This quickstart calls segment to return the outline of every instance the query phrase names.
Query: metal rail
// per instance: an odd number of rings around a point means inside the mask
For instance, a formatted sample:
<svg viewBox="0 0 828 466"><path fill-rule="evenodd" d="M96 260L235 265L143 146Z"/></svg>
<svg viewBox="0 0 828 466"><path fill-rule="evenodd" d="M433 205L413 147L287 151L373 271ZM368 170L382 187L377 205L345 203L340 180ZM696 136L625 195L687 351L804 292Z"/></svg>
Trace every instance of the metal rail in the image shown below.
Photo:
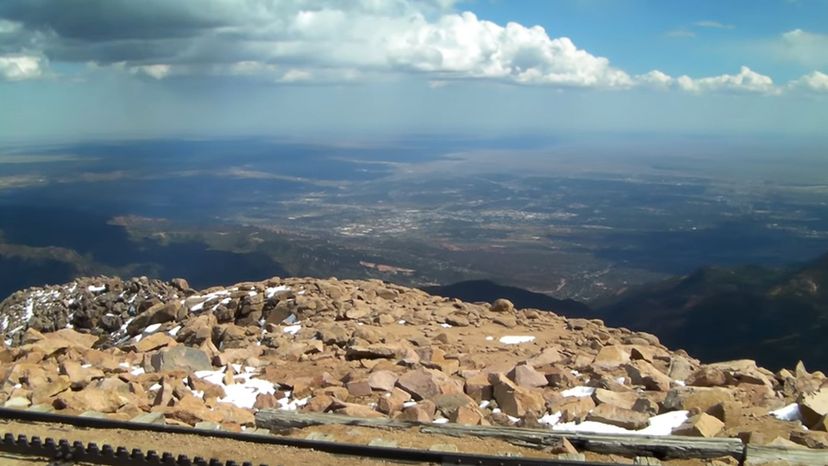
<svg viewBox="0 0 828 466"><path fill-rule="evenodd" d="M449 465L504 466L621 466L617 464L561 460L553 458L532 458L500 456L403 448L373 446L292 438L272 435L252 434L130 422L106 419L81 417L4 408L0 408L0 419L71 425L77 427L100 429L118 429L176 434L184 434L314 450L327 453L367 458ZM252 466L251 462L238 463L231 461L224 463L216 459L207 460L197 457L190 459L186 455L160 454L154 451L129 450L123 447L102 446L62 440L16 437L11 433L6 433L0 442L0 450L18 454L66 460L82 461L94 464L120 466Z"/></svg>

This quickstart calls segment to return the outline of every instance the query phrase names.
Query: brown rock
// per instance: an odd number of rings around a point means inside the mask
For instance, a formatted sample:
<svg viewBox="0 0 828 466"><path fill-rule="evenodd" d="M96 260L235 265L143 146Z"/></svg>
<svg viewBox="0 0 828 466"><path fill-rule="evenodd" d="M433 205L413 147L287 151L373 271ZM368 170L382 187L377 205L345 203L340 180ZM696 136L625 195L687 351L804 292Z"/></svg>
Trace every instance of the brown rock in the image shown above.
<svg viewBox="0 0 828 466"><path fill-rule="evenodd" d="M723 370L708 366L703 366L691 374L689 376L685 381L687 385L701 387L714 387L727 385L728 381L727 375Z"/></svg>
<svg viewBox="0 0 828 466"><path fill-rule="evenodd" d="M395 387L390 393L387 393L378 400L378 410L383 413L388 415L392 415L402 410L404 403L410 399L410 394L399 388Z"/></svg>
<svg viewBox="0 0 828 466"><path fill-rule="evenodd" d="M254 401L253 409L270 409L275 408L279 405L275 396L271 394L260 393L256 398L255 403Z"/></svg>
<svg viewBox="0 0 828 466"><path fill-rule="evenodd" d="M670 365L668 371L668 376L674 380L686 381L689 376L693 373L694 369L693 364L688 359L674 354L670 359Z"/></svg>
<svg viewBox="0 0 828 466"><path fill-rule="evenodd" d="M457 314L453 314L446 317L446 323L456 327L466 327L470 325L469 320L465 317L461 315Z"/></svg>
<svg viewBox="0 0 828 466"><path fill-rule="evenodd" d="M519 386L527 388L534 388L546 386L548 382L544 374L535 370L532 366L526 365L518 365L509 372L508 377L510 378Z"/></svg>
<svg viewBox="0 0 828 466"><path fill-rule="evenodd" d="M397 417L397 419L405 421L424 423L430 423L434 420L435 408L434 404L427 400L416 405L405 408Z"/></svg>
<svg viewBox="0 0 828 466"><path fill-rule="evenodd" d="M713 437L723 430L725 424L718 419L706 413L702 413L691 417L680 426L672 432L675 435L682 435L702 437Z"/></svg>
<svg viewBox="0 0 828 466"><path fill-rule="evenodd" d="M741 403L736 401L722 401L712 406L706 410L706 413L722 421L727 428L736 427L741 420L743 411Z"/></svg>
<svg viewBox="0 0 828 466"><path fill-rule="evenodd" d="M595 390L592 396L593 400L599 406L603 404L609 404L619 408L632 409L639 398L634 392L616 392L599 388Z"/></svg>
<svg viewBox="0 0 828 466"><path fill-rule="evenodd" d="M672 380L667 375L660 371L649 362L642 360L638 360L624 366L625 370L633 385L638 385L643 386L645 390L658 391L667 391L670 389Z"/></svg>
<svg viewBox="0 0 828 466"><path fill-rule="evenodd" d="M642 429L648 425L649 417L647 414L623 408L609 404L600 404L586 416L586 420L601 422L631 430L637 430Z"/></svg>
<svg viewBox="0 0 828 466"><path fill-rule="evenodd" d="M351 396L358 397L370 396L372 393L371 384L366 380L354 380L356 381L351 381L345 384L348 391Z"/></svg>
<svg viewBox="0 0 828 466"><path fill-rule="evenodd" d="M154 333L143 338L137 343L133 344L133 349L138 352L146 352L165 347L172 346L176 344L175 340L165 333Z"/></svg>
<svg viewBox="0 0 828 466"><path fill-rule="evenodd" d="M466 379L464 388L464 392L478 403L484 400L491 400L493 395L491 383L489 381L488 375L484 373L478 373Z"/></svg>
<svg viewBox="0 0 828 466"><path fill-rule="evenodd" d="M103 413L114 413L129 400L114 392L109 390L104 390L91 386L77 392L67 391L60 394L54 399L53 406L57 409L64 409L68 408L78 411L97 411Z"/></svg>
<svg viewBox="0 0 828 466"><path fill-rule="evenodd" d="M462 407L467 406L477 407L477 403L470 397L464 394L441 394L443 395L438 395L431 399L434 404L436 409L440 411L445 416L450 418L452 414Z"/></svg>
<svg viewBox="0 0 828 466"><path fill-rule="evenodd" d="M371 418L375 418L384 417L383 414L365 405L346 403L345 406L336 410L336 413L354 417Z"/></svg>
<svg viewBox="0 0 828 466"><path fill-rule="evenodd" d="M828 449L828 432L806 431L793 431L790 435L790 440L806 447L816 449Z"/></svg>
<svg viewBox="0 0 828 466"><path fill-rule="evenodd" d="M370 374L367 381L371 389L380 390L387 392L390 392L394 390L398 377L395 373L388 370L377 370Z"/></svg>
<svg viewBox="0 0 828 466"><path fill-rule="evenodd" d="M420 369L409 371L400 376L397 381L398 386L412 395L415 400L422 400L431 398L441 393L440 387L437 374L437 371L429 369Z"/></svg>
<svg viewBox="0 0 828 466"><path fill-rule="evenodd" d="M456 410L450 413L448 417L449 421L456 424L467 425L478 425L484 423L484 417L477 407L472 405L464 405L466 406L461 406Z"/></svg>
<svg viewBox="0 0 828 466"><path fill-rule="evenodd" d="M799 407L803 420L803 424L809 427L816 425L822 420L824 416L828 415L828 387L827 387L811 393L801 395L798 400Z"/></svg>
<svg viewBox="0 0 828 466"><path fill-rule="evenodd" d="M501 410L508 415L515 417L522 417L528 412L540 413L545 410L545 401L540 391L519 387L502 374L491 374L490 378L493 388L493 396Z"/></svg>
<svg viewBox="0 0 828 466"><path fill-rule="evenodd" d="M507 299L501 298L494 301L491 306L491 310L494 312L505 313L509 313L514 312L515 309L513 303Z"/></svg>
<svg viewBox="0 0 828 466"><path fill-rule="evenodd" d="M315 412L324 412L333 404L334 400L331 396L324 394L318 394L310 398L307 404L303 407L304 411Z"/></svg>
<svg viewBox="0 0 828 466"><path fill-rule="evenodd" d="M75 390L80 390L96 379L100 379L104 377L104 373L100 369L94 368L86 368L81 366L81 364L75 361L66 359L60 365L60 373L68 377L72 388Z"/></svg>
<svg viewBox="0 0 828 466"><path fill-rule="evenodd" d="M527 364L537 368L537 367L546 366L559 363L563 360L560 351L557 347L549 347L544 349L541 353L533 357L526 361Z"/></svg>
<svg viewBox="0 0 828 466"><path fill-rule="evenodd" d="M492 321L497 324L501 325L507 328L513 328L517 326L517 321L515 316L510 314L506 314L502 315L498 315L493 317Z"/></svg>
<svg viewBox="0 0 828 466"><path fill-rule="evenodd" d="M592 362L593 365L603 368L613 368L630 362L630 357L629 350L619 345L610 345L602 347Z"/></svg>
<svg viewBox="0 0 828 466"><path fill-rule="evenodd" d="M549 387L560 388L568 388L573 386L577 383L577 379L569 369L558 367L544 367L539 369L545 374Z"/></svg>
<svg viewBox="0 0 828 466"><path fill-rule="evenodd" d="M663 411L686 410L695 410L699 412L706 412L712 407L717 404L734 400L733 391L720 387L677 387L670 390L662 403Z"/></svg>
<svg viewBox="0 0 828 466"><path fill-rule="evenodd" d="M346 359L352 360L369 359L379 359L383 358L388 359L392 359L400 357L404 354L404 349L394 345L378 343L376 344L355 344L348 347L346 351Z"/></svg>

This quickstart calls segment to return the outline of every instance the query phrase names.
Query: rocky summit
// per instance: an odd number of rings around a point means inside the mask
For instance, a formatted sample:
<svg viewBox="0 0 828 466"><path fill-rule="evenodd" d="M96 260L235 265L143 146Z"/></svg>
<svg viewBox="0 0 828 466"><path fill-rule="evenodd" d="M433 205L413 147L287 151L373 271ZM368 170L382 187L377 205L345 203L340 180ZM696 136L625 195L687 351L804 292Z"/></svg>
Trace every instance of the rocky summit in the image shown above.
<svg viewBox="0 0 828 466"><path fill-rule="evenodd" d="M704 364L681 350L668 350L655 335L605 326L601 320L567 319L551 310L517 309L507 299L486 303L468 303L378 281L287 278L193 291L183 278L165 282L140 277L129 280L94 276L66 284L18 291L0 304L0 328L4 335L0 357L0 404L7 407L189 426L218 426L233 431L255 426L254 412L266 408L331 413L422 422L547 428L556 431L738 437L752 444L793 444L810 448L828 448L828 380L822 372L809 372L802 364L773 373L748 359Z"/></svg>

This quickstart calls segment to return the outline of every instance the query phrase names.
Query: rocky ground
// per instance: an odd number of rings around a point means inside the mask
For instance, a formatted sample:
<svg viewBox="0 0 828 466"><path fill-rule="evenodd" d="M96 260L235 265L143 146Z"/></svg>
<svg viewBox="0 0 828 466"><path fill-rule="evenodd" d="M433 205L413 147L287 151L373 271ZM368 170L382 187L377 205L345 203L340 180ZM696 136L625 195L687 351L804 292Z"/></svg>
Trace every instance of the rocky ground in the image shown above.
<svg viewBox="0 0 828 466"><path fill-rule="evenodd" d="M567 319L550 311L515 309L507 300L474 304L432 296L420 291L376 281L350 281L288 278L195 291L185 282L93 277L62 285L19 291L0 303L0 328L4 335L0 358L0 402L3 406L138 421L238 430L255 428L254 411L265 408L338 413L361 417L384 417L429 423L495 424L546 428L557 431L739 437L751 443L828 449L828 379L820 372L810 373L802 366L773 373L748 360L703 364L684 352L666 349L654 335L604 326L600 320Z"/></svg>

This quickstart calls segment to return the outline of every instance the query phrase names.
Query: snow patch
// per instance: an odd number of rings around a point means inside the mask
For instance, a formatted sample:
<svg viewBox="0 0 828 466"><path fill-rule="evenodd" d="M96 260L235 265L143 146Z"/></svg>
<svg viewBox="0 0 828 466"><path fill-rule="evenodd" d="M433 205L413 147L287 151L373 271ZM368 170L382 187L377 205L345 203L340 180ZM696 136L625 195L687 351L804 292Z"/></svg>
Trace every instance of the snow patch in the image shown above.
<svg viewBox="0 0 828 466"><path fill-rule="evenodd" d="M105 291L106 287L105 285L89 285L87 288L88 292L93 293L99 293Z"/></svg>
<svg viewBox="0 0 828 466"><path fill-rule="evenodd" d="M242 370L241 366L233 365L238 375L234 378L237 382L229 385L224 385L224 370L196 371L195 375L200 378L207 381L220 386L224 389L225 397L218 399L219 402L224 402L231 403L240 408L252 409L259 394L274 394L276 390L276 386L271 382L253 377L253 373L255 369L247 367Z"/></svg>
<svg viewBox="0 0 828 466"><path fill-rule="evenodd" d="M577 386L572 388L565 390L560 394L564 397L588 397L593 395L596 389L594 387L582 386Z"/></svg>
<svg viewBox="0 0 828 466"><path fill-rule="evenodd" d="M798 403L792 403L776 410L770 411L768 414L780 420L787 421L801 421L802 419L801 412Z"/></svg>
<svg viewBox="0 0 828 466"><path fill-rule="evenodd" d="M292 335L294 335L300 331L302 327L300 324L293 324L295 325L290 325L285 327L282 332Z"/></svg>
<svg viewBox="0 0 828 466"><path fill-rule="evenodd" d="M535 340L535 336L504 336L499 339L500 344L519 344L531 342Z"/></svg>
<svg viewBox="0 0 828 466"><path fill-rule="evenodd" d="M155 332L161 327L161 323L157 323L149 325L143 331L144 334L150 334Z"/></svg>
<svg viewBox="0 0 828 466"><path fill-rule="evenodd" d="M272 287L268 287L265 291L265 295L267 299L269 299L276 295L278 293L289 291L290 291L290 288L286 286L282 285L280 286Z"/></svg>
<svg viewBox="0 0 828 466"><path fill-rule="evenodd" d="M182 327L180 326L181 325L177 326L167 332L169 335L175 337Z"/></svg>
<svg viewBox="0 0 828 466"><path fill-rule="evenodd" d="M559 412L545 414L537 421L541 424L545 424L548 425L553 426L559 423L562 416L562 412L558 411Z"/></svg>

